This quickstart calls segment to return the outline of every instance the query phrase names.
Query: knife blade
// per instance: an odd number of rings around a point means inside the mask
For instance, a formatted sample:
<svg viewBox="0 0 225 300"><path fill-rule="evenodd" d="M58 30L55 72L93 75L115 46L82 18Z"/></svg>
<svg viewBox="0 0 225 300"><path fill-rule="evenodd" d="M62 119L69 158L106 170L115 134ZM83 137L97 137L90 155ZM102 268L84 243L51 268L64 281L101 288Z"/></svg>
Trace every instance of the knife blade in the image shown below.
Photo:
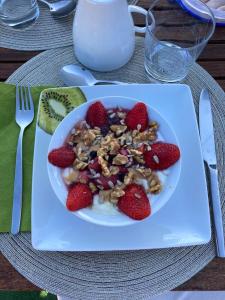
<svg viewBox="0 0 225 300"><path fill-rule="evenodd" d="M224 238L223 223L221 205L219 189L218 180L217 162L216 155L214 135L213 119L212 114L211 106L210 97L209 93L207 89L203 89L200 96L199 109L199 121L200 133L202 152L203 158L207 165L209 170L210 178L211 195L214 220L215 228L217 249L217 253L219 257L225 257L225 245Z"/></svg>

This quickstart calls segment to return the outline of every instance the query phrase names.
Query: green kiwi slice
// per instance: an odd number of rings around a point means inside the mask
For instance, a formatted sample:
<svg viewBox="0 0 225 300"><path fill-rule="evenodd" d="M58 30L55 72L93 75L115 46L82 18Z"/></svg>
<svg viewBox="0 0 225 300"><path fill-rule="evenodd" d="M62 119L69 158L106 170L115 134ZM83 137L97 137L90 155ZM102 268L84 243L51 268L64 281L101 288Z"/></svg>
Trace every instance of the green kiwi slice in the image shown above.
<svg viewBox="0 0 225 300"><path fill-rule="evenodd" d="M77 88L54 88L50 89L47 89L43 91L41 95L39 107L38 124L44 131L52 135L58 125L68 113L72 111L73 109L86 101L86 99L81 89Z"/></svg>

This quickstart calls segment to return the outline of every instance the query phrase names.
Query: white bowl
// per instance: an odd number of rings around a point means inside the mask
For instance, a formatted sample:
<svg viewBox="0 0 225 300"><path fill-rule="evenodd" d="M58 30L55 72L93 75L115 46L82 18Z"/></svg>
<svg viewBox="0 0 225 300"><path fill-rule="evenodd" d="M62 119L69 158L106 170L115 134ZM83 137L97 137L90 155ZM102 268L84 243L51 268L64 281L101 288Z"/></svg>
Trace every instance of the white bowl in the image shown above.
<svg viewBox="0 0 225 300"><path fill-rule="evenodd" d="M94 99L81 105L68 114L59 125L56 129L53 135L49 146L48 153L53 149L61 147L74 125L85 118L88 108L92 103L100 100L107 109L119 106L126 109L131 109L140 100L132 98L115 96L113 97L104 97L100 99ZM164 172L158 172L163 182L163 189L160 194L155 196L151 195L150 200L152 211L150 217L161 209L166 203L169 200L175 189L179 179L181 167L181 158L176 164ZM117 210L114 210L114 214L110 214L102 213L98 210L91 208L86 208L71 213L84 220L95 224L107 226L121 226L135 224L139 222L132 219ZM66 200L68 191L62 177L62 169L54 166L47 161L48 174L53 190L64 207L66 207ZM179 146L174 132L164 118L155 110L146 105L150 119L158 122L159 126L158 136L160 140L175 144Z"/></svg>

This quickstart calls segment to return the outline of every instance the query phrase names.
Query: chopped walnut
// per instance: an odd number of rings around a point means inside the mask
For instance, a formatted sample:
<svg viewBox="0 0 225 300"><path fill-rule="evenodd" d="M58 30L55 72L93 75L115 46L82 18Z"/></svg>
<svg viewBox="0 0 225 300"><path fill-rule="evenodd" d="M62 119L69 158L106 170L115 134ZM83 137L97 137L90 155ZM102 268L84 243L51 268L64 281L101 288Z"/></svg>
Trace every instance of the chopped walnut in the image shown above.
<svg viewBox="0 0 225 300"><path fill-rule="evenodd" d="M141 156L143 153L140 151L136 149L129 149L130 153L133 155L137 156Z"/></svg>
<svg viewBox="0 0 225 300"><path fill-rule="evenodd" d="M150 121L149 128L152 130L156 130L154 131L158 130L158 126L159 127L157 122L153 121L151 123Z"/></svg>
<svg viewBox="0 0 225 300"><path fill-rule="evenodd" d="M138 176L135 170L133 169L129 169L129 171L127 175L125 176L124 180L124 184L127 185L131 183L137 179L138 177Z"/></svg>
<svg viewBox="0 0 225 300"><path fill-rule="evenodd" d="M93 184L95 183L90 182L89 185L90 190L91 188L92 193L95 193L97 191L97 187Z"/></svg>
<svg viewBox="0 0 225 300"><path fill-rule="evenodd" d="M88 163L86 163L82 161L81 161L78 159L76 159L73 164L73 165L76 169L81 170L85 169L88 165Z"/></svg>
<svg viewBox="0 0 225 300"><path fill-rule="evenodd" d="M152 141L156 140L156 136L155 132L150 131L152 130L147 130L142 132L141 132L136 135L133 139L134 143L137 143L147 141Z"/></svg>
<svg viewBox="0 0 225 300"><path fill-rule="evenodd" d="M104 200L102 201L108 201L106 202L110 201L111 194L111 190L102 190L99 192L99 196Z"/></svg>
<svg viewBox="0 0 225 300"><path fill-rule="evenodd" d="M102 171L103 176L108 177L110 177L111 176L110 171L108 167L108 164L106 160L105 160L100 156L99 155L98 160L99 164L101 165Z"/></svg>
<svg viewBox="0 0 225 300"><path fill-rule="evenodd" d="M115 175L119 173L119 168L116 166L110 166L109 170L111 175Z"/></svg>
<svg viewBox="0 0 225 300"><path fill-rule="evenodd" d="M125 132L127 128L127 126L123 125L111 125L110 128L113 132L116 132L114 133L118 136Z"/></svg>
<svg viewBox="0 0 225 300"><path fill-rule="evenodd" d="M161 190L162 188L160 180L157 174L153 172L152 171L151 175L150 175L147 177L148 183L149 188L148 188L147 192L149 192L153 194L158 194Z"/></svg>
<svg viewBox="0 0 225 300"><path fill-rule="evenodd" d="M99 134L100 136L100 130L92 129L87 130L84 134L83 137L84 144L88 146L92 144L92 143L96 138Z"/></svg>
<svg viewBox="0 0 225 300"><path fill-rule="evenodd" d="M115 165L123 165L127 164L129 160L127 156L120 154L119 154L115 157L114 158L112 163Z"/></svg>
<svg viewBox="0 0 225 300"><path fill-rule="evenodd" d="M134 156L134 159L140 164L145 164L145 162L142 156Z"/></svg>
<svg viewBox="0 0 225 300"><path fill-rule="evenodd" d="M118 117L122 119L125 119L127 114L124 112L117 112Z"/></svg>
<svg viewBox="0 0 225 300"><path fill-rule="evenodd" d="M77 181L79 176L79 172L77 170L73 170L71 167L71 170L70 170L68 175L63 175L63 178L66 184L68 184L68 185Z"/></svg>
<svg viewBox="0 0 225 300"><path fill-rule="evenodd" d="M109 151L111 152L108 152L112 155L113 155L117 154L119 149L120 149L120 145L118 141L116 140L118 139L112 139L112 140L109 146Z"/></svg>

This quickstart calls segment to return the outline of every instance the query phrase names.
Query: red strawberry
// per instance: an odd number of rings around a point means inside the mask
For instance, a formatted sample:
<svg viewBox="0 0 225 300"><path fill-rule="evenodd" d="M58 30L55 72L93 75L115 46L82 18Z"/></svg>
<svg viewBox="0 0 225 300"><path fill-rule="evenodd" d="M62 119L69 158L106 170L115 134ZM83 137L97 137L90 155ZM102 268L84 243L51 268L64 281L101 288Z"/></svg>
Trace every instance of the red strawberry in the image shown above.
<svg viewBox="0 0 225 300"><path fill-rule="evenodd" d="M74 152L71 148L64 146L63 147L56 149L52 150L48 155L48 159L50 163L58 167L63 168L64 168L68 167L72 165L76 157L75 153Z"/></svg>
<svg viewBox="0 0 225 300"><path fill-rule="evenodd" d="M129 184L125 189L125 195L119 198L118 205L118 206L120 210L131 218L136 220L140 220L144 219L150 215L151 213L151 209L149 200L147 196L143 187L137 184Z"/></svg>
<svg viewBox="0 0 225 300"><path fill-rule="evenodd" d="M117 175L113 175L109 177L106 177L102 175L99 175L101 176L95 179L94 180L95 185L100 186L105 190L111 189L116 183L118 179L118 176Z"/></svg>
<svg viewBox="0 0 225 300"><path fill-rule="evenodd" d="M69 191L66 204L68 210L72 211L76 211L80 209L84 208L92 204L93 198L92 193L89 187L85 184L81 183L76 183L78 184L73 185L71 189Z"/></svg>
<svg viewBox="0 0 225 300"><path fill-rule="evenodd" d="M97 173L101 171L101 166L98 161L98 160L97 156L96 158L93 158L95 159L91 161L88 166L89 170L91 170L91 169L95 171Z"/></svg>
<svg viewBox="0 0 225 300"><path fill-rule="evenodd" d="M96 102L90 106L87 112L86 119L87 123L92 127L96 127L94 126L101 127L106 124L108 123L107 112L105 108L102 104L100 101Z"/></svg>
<svg viewBox="0 0 225 300"><path fill-rule="evenodd" d="M144 157L146 165L153 170L163 170L168 168L174 164L179 160L180 156L180 152L179 148L175 145L161 142L157 142L157 143L151 145L151 150L144 153Z"/></svg>
<svg viewBox="0 0 225 300"><path fill-rule="evenodd" d="M140 131L143 131L147 129L148 125L148 116L147 109L145 105L146 104L139 102L141 103L137 103L127 114L126 119L125 117L125 122L128 128L131 130L137 129L137 127L140 123L141 126Z"/></svg>

